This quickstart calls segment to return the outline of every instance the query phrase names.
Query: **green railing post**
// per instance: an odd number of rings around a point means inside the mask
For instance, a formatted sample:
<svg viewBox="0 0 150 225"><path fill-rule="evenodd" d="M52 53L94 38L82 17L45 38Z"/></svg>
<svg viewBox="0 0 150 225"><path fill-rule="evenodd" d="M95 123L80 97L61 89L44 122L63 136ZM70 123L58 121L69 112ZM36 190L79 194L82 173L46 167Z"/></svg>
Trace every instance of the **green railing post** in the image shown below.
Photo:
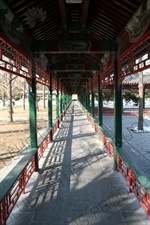
<svg viewBox="0 0 150 225"><path fill-rule="evenodd" d="M56 117L58 120L59 116L59 90L57 90L56 97Z"/></svg>
<svg viewBox="0 0 150 225"><path fill-rule="evenodd" d="M87 109L90 114L90 94L88 92L87 99Z"/></svg>
<svg viewBox="0 0 150 225"><path fill-rule="evenodd" d="M69 103L69 95L67 95L67 104L66 107Z"/></svg>
<svg viewBox="0 0 150 225"><path fill-rule="evenodd" d="M63 98L63 112L65 110L66 104L66 97L64 93Z"/></svg>
<svg viewBox="0 0 150 225"><path fill-rule="evenodd" d="M66 95L65 98L65 111L68 103L68 95Z"/></svg>
<svg viewBox="0 0 150 225"><path fill-rule="evenodd" d="M86 109L86 113L88 110L88 86L86 84L85 93L85 99Z"/></svg>
<svg viewBox="0 0 150 225"><path fill-rule="evenodd" d="M85 107L84 105L85 110L85 114L87 110L87 95L85 91L84 98L84 103Z"/></svg>
<svg viewBox="0 0 150 225"><path fill-rule="evenodd" d="M94 103L94 98L93 85L92 80L91 82L91 114L93 118L95 117L94 108L95 108Z"/></svg>
<svg viewBox="0 0 150 225"><path fill-rule="evenodd" d="M80 102L82 105L82 95L80 95Z"/></svg>
<svg viewBox="0 0 150 225"><path fill-rule="evenodd" d="M69 102L73 101L72 100L72 95L70 95L70 99Z"/></svg>
<svg viewBox="0 0 150 225"><path fill-rule="evenodd" d="M100 86L100 74L98 74L98 125L101 126L103 125L103 101L102 90Z"/></svg>
<svg viewBox="0 0 150 225"><path fill-rule="evenodd" d="M82 104L85 109L85 101L84 94L82 94Z"/></svg>
<svg viewBox="0 0 150 225"><path fill-rule="evenodd" d="M64 98L64 110L66 110L67 100L67 95L65 93Z"/></svg>
<svg viewBox="0 0 150 225"><path fill-rule="evenodd" d="M65 96L65 109L66 111L67 103L67 93Z"/></svg>
<svg viewBox="0 0 150 225"><path fill-rule="evenodd" d="M121 146L122 148L122 88L119 80L118 71L118 64L117 57L114 61L114 99L115 97L114 101L115 105L114 106L114 140L115 144L114 151L114 168L116 171L117 163L117 158L116 147L120 148Z"/></svg>
<svg viewBox="0 0 150 225"><path fill-rule="evenodd" d="M84 106L85 111L86 109L86 92L84 92L83 96Z"/></svg>
<svg viewBox="0 0 150 225"><path fill-rule="evenodd" d="M30 85L29 88L28 97L29 95L29 124L30 140L30 145L31 149L34 148L38 148L37 137L37 124L36 107L36 75L35 77L36 72L33 72L33 77ZM38 149L35 155L35 171L37 171L39 170L38 159ZM33 68L34 66L34 61L33 63ZM34 71L35 71L34 67L33 70Z"/></svg>
<svg viewBox="0 0 150 225"><path fill-rule="evenodd" d="M63 108L62 105L62 93L61 91L60 98L60 113L61 115L63 110L61 109Z"/></svg>
<svg viewBox="0 0 150 225"><path fill-rule="evenodd" d="M52 128L53 124L53 120L52 107L52 77L50 74L50 85L48 95L48 127L51 128ZM50 134L51 136L51 141L53 139L52 134L52 129Z"/></svg>
<svg viewBox="0 0 150 225"><path fill-rule="evenodd" d="M81 105L82 103L82 96L80 94L79 98Z"/></svg>
<svg viewBox="0 0 150 225"><path fill-rule="evenodd" d="M70 95L68 95L68 105L70 102Z"/></svg>
<svg viewBox="0 0 150 225"><path fill-rule="evenodd" d="M94 101L94 93L92 91L92 99L91 103L92 111L92 117L94 118L95 117L94 108L95 108Z"/></svg>
<svg viewBox="0 0 150 225"><path fill-rule="evenodd" d="M50 127L51 129L52 125L52 93L49 89L48 98L48 127Z"/></svg>
<svg viewBox="0 0 150 225"><path fill-rule="evenodd" d="M66 101L65 110L66 110L68 103L68 93L66 96Z"/></svg>

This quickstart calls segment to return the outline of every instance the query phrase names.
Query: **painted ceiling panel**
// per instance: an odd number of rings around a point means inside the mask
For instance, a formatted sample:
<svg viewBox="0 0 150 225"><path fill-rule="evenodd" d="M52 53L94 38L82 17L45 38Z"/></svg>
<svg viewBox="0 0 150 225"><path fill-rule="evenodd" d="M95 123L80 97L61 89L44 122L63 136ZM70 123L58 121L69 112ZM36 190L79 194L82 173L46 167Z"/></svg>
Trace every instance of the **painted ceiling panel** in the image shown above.
<svg viewBox="0 0 150 225"><path fill-rule="evenodd" d="M98 64L102 61L105 51L98 52L97 50L87 51L82 48L88 42L94 43L97 41L115 40L122 31L130 19L132 17L143 1L141 0L121 0L123 1L117 0L85 0L81 1L71 0L29 0L23 0L19 1L13 0L5 0L5 2L9 7L15 16L16 16L33 39L33 42L40 41L49 41L49 46L55 40L57 44L55 52L46 52L45 54L50 64L64 64L64 69L68 63L69 63L75 66L81 64L86 65L88 64L92 66L93 62ZM68 81L69 77L65 78L66 76L64 72L63 84L66 80L66 86L71 92L75 92L86 86L86 83L92 78L85 79L81 79L80 76L75 76L76 80L76 85L73 84L75 80L70 79L70 84ZM71 53L59 50L59 43L62 41L68 41L68 48L75 47L77 41L81 41L80 46L76 46L79 50ZM62 77L63 73L58 70L52 73L57 78ZM92 77L96 77L95 71L91 70ZM71 72L73 79L75 73Z"/></svg>

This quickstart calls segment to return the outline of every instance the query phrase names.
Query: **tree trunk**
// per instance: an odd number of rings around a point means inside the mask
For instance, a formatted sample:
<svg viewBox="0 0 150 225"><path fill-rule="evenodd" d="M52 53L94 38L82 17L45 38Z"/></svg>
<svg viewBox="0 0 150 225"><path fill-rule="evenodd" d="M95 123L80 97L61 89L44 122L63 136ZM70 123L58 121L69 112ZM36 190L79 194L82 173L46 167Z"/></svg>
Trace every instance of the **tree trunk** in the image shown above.
<svg viewBox="0 0 150 225"><path fill-rule="evenodd" d="M46 108L45 99L45 86L43 84L43 104L44 110Z"/></svg>
<svg viewBox="0 0 150 225"><path fill-rule="evenodd" d="M8 74L8 117L10 122L13 122L13 114L12 99L12 74Z"/></svg>
<svg viewBox="0 0 150 225"><path fill-rule="evenodd" d="M25 96L26 86L26 82L24 80L23 85L23 108L25 111Z"/></svg>
<svg viewBox="0 0 150 225"><path fill-rule="evenodd" d="M5 89L3 89L2 95L3 107L5 106Z"/></svg>
<svg viewBox="0 0 150 225"><path fill-rule="evenodd" d="M39 110L39 106L38 101L36 101L36 106L38 112Z"/></svg>
<svg viewBox="0 0 150 225"><path fill-rule="evenodd" d="M138 130L143 130L143 72L139 72L139 110L138 125Z"/></svg>

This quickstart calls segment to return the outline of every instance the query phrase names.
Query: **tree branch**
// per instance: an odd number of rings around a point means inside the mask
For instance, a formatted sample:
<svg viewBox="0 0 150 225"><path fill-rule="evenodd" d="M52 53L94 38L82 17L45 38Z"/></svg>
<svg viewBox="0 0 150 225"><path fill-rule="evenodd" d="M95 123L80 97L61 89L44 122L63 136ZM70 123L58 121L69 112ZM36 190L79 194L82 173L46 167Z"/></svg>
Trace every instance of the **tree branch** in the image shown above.
<svg viewBox="0 0 150 225"><path fill-rule="evenodd" d="M10 80L12 81L18 77L17 74L15 77Z"/></svg>
<svg viewBox="0 0 150 225"><path fill-rule="evenodd" d="M8 87L8 86L2 83L0 83L0 86L4 87L6 90Z"/></svg>

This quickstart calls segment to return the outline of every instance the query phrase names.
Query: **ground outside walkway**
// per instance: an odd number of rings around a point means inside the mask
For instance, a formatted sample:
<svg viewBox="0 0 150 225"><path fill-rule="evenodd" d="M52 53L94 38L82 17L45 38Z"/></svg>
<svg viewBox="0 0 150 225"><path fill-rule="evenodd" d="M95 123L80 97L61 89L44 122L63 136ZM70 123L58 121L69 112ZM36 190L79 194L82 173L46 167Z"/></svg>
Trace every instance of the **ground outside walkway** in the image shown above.
<svg viewBox="0 0 150 225"><path fill-rule="evenodd" d="M121 174L112 170L113 160L109 158L97 136L77 102L72 102L60 127L53 140L50 144L43 157L40 161L40 171L33 174L27 186L25 194L21 196L18 202L12 212L7 222L7 225L150 225L150 221L132 193L129 193L128 188Z"/></svg>

